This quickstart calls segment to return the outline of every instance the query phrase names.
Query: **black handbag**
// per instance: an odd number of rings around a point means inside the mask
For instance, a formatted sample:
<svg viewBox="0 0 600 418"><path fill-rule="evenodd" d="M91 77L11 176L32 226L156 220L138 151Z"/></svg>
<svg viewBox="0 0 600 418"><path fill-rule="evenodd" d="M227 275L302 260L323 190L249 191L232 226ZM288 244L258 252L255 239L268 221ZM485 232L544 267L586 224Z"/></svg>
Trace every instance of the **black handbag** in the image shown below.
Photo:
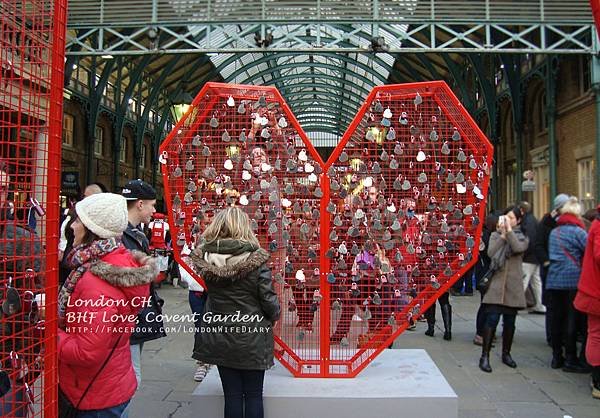
<svg viewBox="0 0 600 418"><path fill-rule="evenodd" d="M481 292L483 294L485 294L489 288L489 286L491 282L491 280L494 275L496 271L495 270L490 268L486 273L482 276L477 284L477 290Z"/></svg>
<svg viewBox="0 0 600 418"><path fill-rule="evenodd" d="M137 344L164 337L167 335L164 328L162 317L162 306L164 305L164 301L159 295L153 283L151 284L150 293L150 303L143 307L138 314L136 324L130 338L130 344Z"/></svg>
<svg viewBox="0 0 600 418"><path fill-rule="evenodd" d="M92 385L97 378L105 367L112 356L121 338L121 335L120 335L108 356L94 377L90 382L80 398L76 406L71 402L61 389L59 384L58 393L58 418L77 418L78 414L82 412L79 408L81 403L89 391Z"/></svg>

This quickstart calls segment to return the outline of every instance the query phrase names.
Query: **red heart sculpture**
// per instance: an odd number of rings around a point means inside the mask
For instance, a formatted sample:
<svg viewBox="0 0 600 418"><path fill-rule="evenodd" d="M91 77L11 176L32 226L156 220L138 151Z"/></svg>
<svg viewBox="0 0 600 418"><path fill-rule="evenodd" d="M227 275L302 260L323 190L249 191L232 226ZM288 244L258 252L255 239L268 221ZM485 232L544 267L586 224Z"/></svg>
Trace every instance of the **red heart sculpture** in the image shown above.
<svg viewBox="0 0 600 418"><path fill-rule="evenodd" d="M276 327L276 357L297 377L351 377L356 375L414 321L477 260L493 151L491 144L443 81L375 87L326 163L321 158L275 87L264 87L207 83L196 97L189 110L160 147L166 199L174 237L176 258L192 275L181 248L194 246L216 210L232 204L242 206L251 217L252 225L264 248L270 250L274 284L282 305L282 316Z"/></svg>

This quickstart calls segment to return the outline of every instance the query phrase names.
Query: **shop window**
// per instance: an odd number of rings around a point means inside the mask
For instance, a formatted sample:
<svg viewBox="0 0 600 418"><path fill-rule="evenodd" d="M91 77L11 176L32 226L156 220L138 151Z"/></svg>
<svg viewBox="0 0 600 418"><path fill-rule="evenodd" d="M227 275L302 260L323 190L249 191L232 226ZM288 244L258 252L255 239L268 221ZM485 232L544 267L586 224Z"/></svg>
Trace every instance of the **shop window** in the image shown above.
<svg viewBox="0 0 600 418"><path fill-rule="evenodd" d="M146 145L142 145L140 156L139 166L143 168L147 167L146 166L147 146Z"/></svg>
<svg viewBox="0 0 600 418"><path fill-rule="evenodd" d="M577 163L578 187L578 195L583 207L584 211L595 207L594 186L595 188L594 179L594 160L591 158L579 159Z"/></svg>
<svg viewBox="0 0 600 418"><path fill-rule="evenodd" d="M119 157L120 162L126 162L127 156L127 144L128 142L126 137L122 137L121 142L120 155L120 159Z"/></svg>
<svg viewBox="0 0 600 418"><path fill-rule="evenodd" d="M590 58L587 56L579 56L578 59L578 69L577 73L579 76L579 90L582 95L589 91L591 87L591 69Z"/></svg>
<svg viewBox="0 0 600 418"><path fill-rule="evenodd" d="M505 176L506 192L506 206L514 205L516 201L516 187L515 180L516 182L516 177L514 173L510 173Z"/></svg>
<svg viewBox="0 0 600 418"><path fill-rule="evenodd" d="M62 145L73 146L74 126L74 119L73 115L67 114L63 114L63 119L62 143Z"/></svg>
<svg viewBox="0 0 600 418"><path fill-rule="evenodd" d="M94 153L98 156L103 156L104 152L104 130L102 127L96 126L95 131Z"/></svg>

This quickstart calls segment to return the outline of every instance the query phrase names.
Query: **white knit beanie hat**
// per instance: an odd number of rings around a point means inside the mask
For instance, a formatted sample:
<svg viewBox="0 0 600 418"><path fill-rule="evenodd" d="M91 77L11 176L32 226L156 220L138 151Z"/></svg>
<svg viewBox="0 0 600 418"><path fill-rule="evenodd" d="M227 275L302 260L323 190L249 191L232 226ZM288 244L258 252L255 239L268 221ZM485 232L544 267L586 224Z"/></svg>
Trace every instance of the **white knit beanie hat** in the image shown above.
<svg viewBox="0 0 600 418"><path fill-rule="evenodd" d="M76 212L79 218L85 227L98 236L102 238L110 238L119 236L128 227L128 215L126 199L121 195L110 193L100 193L89 196L77 203L75 207Z"/></svg>

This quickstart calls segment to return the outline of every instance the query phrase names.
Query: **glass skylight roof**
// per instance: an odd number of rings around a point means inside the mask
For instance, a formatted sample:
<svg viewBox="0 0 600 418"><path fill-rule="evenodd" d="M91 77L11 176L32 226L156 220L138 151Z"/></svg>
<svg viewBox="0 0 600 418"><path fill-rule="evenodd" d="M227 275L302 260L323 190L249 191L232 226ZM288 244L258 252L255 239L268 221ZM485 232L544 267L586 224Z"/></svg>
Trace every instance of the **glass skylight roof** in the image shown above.
<svg viewBox="0 0 600 418"><path fill-rule="evenodd" d="M264 52L245 53L240 55L226 54L219 54L209 57L225 82L239 84L274 85L279 88L282 94L299 120L310 122L305 127L307 132L327 132L328 144L332 137L340 138L373 86L386 84L395 59L392 55L382 52L376 54L370 53L324 54L301 52L290 52L268 53L268 46ZM341 25L320 25L320 39L326 38L331 41L348 43L359 48L368 48L371 43L372 31L368 25ZM318 40L314 24L303 25L291 24L277 27L272 33L274 42L283 41L292 49L311 37ZM241 26L229 25L220 33L211 33L212 39L216 36L225 41L229 41L232 49L250 44L255 45L255 33L259 32L258 25L256 31L240 34ZM399 45L398 35L379 28L377 33L389 45ZM399 32L404 32L408 25L397 25L393 28Z"/></svg>

